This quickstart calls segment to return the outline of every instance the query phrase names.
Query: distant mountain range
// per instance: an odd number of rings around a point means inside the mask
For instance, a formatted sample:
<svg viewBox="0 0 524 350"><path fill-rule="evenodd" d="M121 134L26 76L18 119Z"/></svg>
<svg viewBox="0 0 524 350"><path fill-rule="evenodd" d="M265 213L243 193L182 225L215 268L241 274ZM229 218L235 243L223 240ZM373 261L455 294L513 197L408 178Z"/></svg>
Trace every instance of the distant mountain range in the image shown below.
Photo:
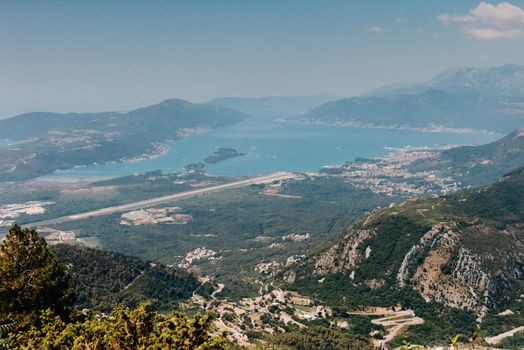
<svg viewBox="0 0 524 350"><path fill-rule="evenodd" d="M322 94L318 95L288 97L275 96L256 98L230 97L217 98L210 101L209 104L217 106L225 107L234 109L246 114L257 117L280 118L303 114L307 113L316 107L330 101L338 99L337 96L330 94Z"/></svg>
<svg viewBox="0 0 524 350"><path fill-rule="evenodd" d="M339 124L370 127L416 128L420 129L443 130L447 128L462 129L481 129L505 133L524 126L524 66L513 65L491 68L467 68L443 72L426 84L415 84L393 85L374 90L363 96L332 101L317 107L307 114L288 119L292 121Z"/></svg>
<svg viewBox="0 0 524 350"><path fill-rule="evenodd" d="M195 104L179 99L171 99L158 104L123 113L110 112L104 113L72 113L68 114L46 113L32 113L24 114L0 121L0 139L8 139L18 141L15 145L0 148L0 181L11 181L28 179L50 173L59 169L65 169L80 165L118 161L124 159L148 157L161 152L166 141L179 139L190 134L237 123L248 117L243 113L227 108L202 104Z"/></svg>
<svg viewBox="0 0 524 350"><path fill-rule="evenodd" d="M432 88L441 90L450 93L492 95L524 96L524 65L510 64L500 66L484 68L472 67L449 69L437 74L430 82L415 84L391 84L370 91L363 96L382 96L406 94L416 94Z"/></svg>
<svg viewBox="0 0 524 350"><path fill-rule="evenodd" d="M485 95L495 95L524 96L524 65L510 64L497 67L485 68L464 68L447 70L435 76L432 81L432 85L445 91L459 93L465 92L470 93L474 92Z"/></svg>
<svg viewBox="0 0 524 350"><path fill-rule="evenodd" d="M40 112L24 114L0 121L0 138L7 138L13 140L20 140L33 137L42 137L49 133L58 135L87 129L87 134L108 133L116 133L124 135L139 135L157 141L168 138L177 138L181 129L206 128L211 128L241 121L248 116L231 109L203 104L195 104L179 99L169 99L157 104L141 108L125 113L108 112L104 113L74 113L64 114Z"/></svg>
<svg viewBox="0 0 524 350"><path fill-rule="evenodd" d="M465 131L476 129L506 133L524 126L524 66L513 65L491 68L467 68L451 70L439 74L429 83L388 86L375 90L363 96L336 100L336 96L327 94L307 96L250 98L228 97L215 99L206 104L195 104L179 99L173 99L125 113L110 112L98 113L76 113L62 114L41 112L24 114L0 121L0 139L8 139L17 143L0 148L0 181L15 181L29 179L71 167L134 159L142 159L163 153L166 142L179 139L190 134L237 123L250 116L270 118L282 118L292 121L336 124L363 127L408 128L429 131Z"/></svg>

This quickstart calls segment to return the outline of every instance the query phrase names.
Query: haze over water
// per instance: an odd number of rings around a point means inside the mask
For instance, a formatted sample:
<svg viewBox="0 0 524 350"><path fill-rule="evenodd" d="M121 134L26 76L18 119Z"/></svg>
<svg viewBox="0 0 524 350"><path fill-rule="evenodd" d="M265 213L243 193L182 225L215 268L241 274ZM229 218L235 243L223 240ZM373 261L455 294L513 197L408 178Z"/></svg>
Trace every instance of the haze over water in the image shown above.
<svg viewBox="0 0 524 350"><path fill-rule="evenodd" d="M47 178L67 179L110 178L161 169L163 173L182 171L185 165L201 162L221 147L235 148L239 152L246 153L246 156L232 158L215 164L206 165L208 174L233 176L264 174L279 171L291 171L300 172L315 171L326 165L339 164L359 157L370 158L384 155L390 147L421 146L436 147L449 144L462 145L469 144L476 145L490 142L500 138L500 135L481 133L433 133L410 130L388 129L373 129L339 126L276 122L261 118L251 118L238 124L187 137L171 144L167 153L157 158L140 161L87 166L57 172Z"/></svg>

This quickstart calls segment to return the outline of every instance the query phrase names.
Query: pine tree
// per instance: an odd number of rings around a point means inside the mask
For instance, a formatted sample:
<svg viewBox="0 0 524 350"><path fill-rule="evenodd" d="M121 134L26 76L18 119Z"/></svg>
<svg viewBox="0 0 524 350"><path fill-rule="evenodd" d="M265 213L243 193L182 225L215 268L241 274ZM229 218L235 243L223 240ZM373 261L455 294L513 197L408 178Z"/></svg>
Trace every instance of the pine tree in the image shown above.
<svg viewBox="0 0 524 350"><path fill-rule="evenodd" d="M60 317L67 318L72 308L74 300L74 295L72 291L71 279L65 268L54 256L49 250L45 239L37 234L35 230L31 230L14 225L9 231L4 241L0 246L0 320L13 320L17 322L17 326L23 326L33 322L38 316L38 311L48 309Z"/></svg>

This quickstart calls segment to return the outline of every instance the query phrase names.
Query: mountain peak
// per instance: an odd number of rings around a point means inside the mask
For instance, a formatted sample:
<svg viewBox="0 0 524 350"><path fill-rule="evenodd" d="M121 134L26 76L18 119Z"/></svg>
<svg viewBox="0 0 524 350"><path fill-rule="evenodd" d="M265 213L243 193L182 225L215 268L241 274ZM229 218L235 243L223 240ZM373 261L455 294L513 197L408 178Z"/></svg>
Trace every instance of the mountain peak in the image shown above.
<svg viewBox="0 0 524 350"><path fill-rule="evenodd" d="M469 89L473 91L489 94L498 94L520 96L524 95L524 65L512 64L506 64L501 66L482 68L473 68L471 67L447 70L441 73L436 75L432 81L433 85L456 89Z"/></svg>
<svg viewBox="0 0 524 350"><path fill-rule="evenodd" d="M169 106L174 106L187 105L192 104L191 102L178 98L169 98L171 99L167 99L159 103L158 104L158 105Z"/></svg>

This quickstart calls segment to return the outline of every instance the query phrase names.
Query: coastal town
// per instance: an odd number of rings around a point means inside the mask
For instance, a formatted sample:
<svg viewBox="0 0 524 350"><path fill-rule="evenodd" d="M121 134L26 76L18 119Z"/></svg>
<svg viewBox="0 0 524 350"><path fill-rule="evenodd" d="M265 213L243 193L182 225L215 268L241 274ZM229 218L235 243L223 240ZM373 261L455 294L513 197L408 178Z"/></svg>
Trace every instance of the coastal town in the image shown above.
<svg viewBox="0 0 524 350"><path fill-rule="evenodd" d="M447 194L458 191L461 187L460 183L450 176L441 177L434 171L413 172L410 167L414 162L435 157L440 153L441 149L433 149L425 147L406 147L404 148L392 149L384 156L371 159L360 159L342 164L323 167L319 172L307 174L313 177L326 176L343 178L347 182L360 189L366 189L391 196L397 195L404 196L437 195Z"/></svg>

